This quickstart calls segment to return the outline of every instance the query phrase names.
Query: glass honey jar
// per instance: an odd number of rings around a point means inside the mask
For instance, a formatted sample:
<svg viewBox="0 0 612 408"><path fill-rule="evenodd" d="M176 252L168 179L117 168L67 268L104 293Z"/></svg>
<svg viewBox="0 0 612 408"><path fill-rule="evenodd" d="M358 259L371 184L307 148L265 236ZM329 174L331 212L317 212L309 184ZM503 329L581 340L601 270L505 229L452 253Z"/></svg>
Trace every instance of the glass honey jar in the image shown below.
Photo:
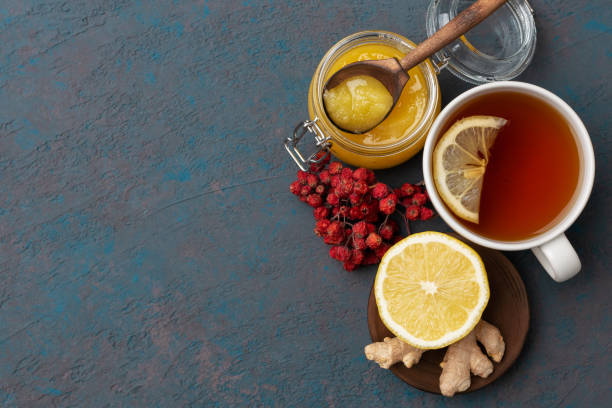
<svg viewBox="0 0 612 408"><path fill-rule="evenodd" d="M308 106L310 119L299 124L292 135L285 142L285 146L300 168L307 169L309 162L316 161L318 151L329 151L341 160L354 166L378 169L393 167L411 158L422 148L428 131L440 110L441 98L435 68L428 59L410 71L410 79L391 114L377 127L361 135L350 134L339 130L329 119L324 109L322 97L325 83L332 74L347 64L360 60L396 57L400 59L415 46L413 42L397 34L384 31L363 31L351 35L341 40L328 51L319 64L312 78L308 95ZM306 135L313 135L317 150L306 159L297 148L297 143Z"/></svg>

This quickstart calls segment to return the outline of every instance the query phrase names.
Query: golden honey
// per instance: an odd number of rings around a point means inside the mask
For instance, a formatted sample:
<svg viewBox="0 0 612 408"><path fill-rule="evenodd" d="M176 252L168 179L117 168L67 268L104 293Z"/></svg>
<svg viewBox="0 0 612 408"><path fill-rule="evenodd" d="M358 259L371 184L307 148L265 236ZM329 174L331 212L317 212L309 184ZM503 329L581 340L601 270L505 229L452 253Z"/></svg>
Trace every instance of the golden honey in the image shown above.
<svg viewBox="0 0 612 408"><path fill-rule="evenodd" d="M331 89L326 89L323 95L326 112L336 125L343 129L348 130L356 134L361 134L375 127L381 123L393 105L393 98L385 86L379 81L371 76L365 75L358 75L348 79Z"/></svg>
<svg viewBox="0 0 612 408"><path fill-rule="evenodd" d="M366 146L378 146L390 144L405 139L423 117L429 96L425 80L421 68L417 66L409 71L410 78L404 88L396 105L386 119L372 130L362 134L353 134L345 133L346 137ZM380 44L368 44L355 47L340 57L331 67L327 77L328 78L340 69L349 64L358 61L394 58L400 59L406 54L388 45ZM371 84L366 85L371 89L372 96L378 100L384 100L382 94L386 93L390 99L391 96L382 83L373 79L381 85L377 87ZM348 123L343 129L351 129L351 125L360 126L366 130L372 128L372 126L367 127L360 123ZM368 118L377 114L370 115L362 109L357 109L357 115ZM389 109L382 105L381 109L386 113ZM361 102L361 106L369 106L368 102ZM368 125L373 121L364 120ZM378 123L374 117L374 124ZM392 102L391 98L388 107ZM363 76L365 78L374 78Z"/></svg>

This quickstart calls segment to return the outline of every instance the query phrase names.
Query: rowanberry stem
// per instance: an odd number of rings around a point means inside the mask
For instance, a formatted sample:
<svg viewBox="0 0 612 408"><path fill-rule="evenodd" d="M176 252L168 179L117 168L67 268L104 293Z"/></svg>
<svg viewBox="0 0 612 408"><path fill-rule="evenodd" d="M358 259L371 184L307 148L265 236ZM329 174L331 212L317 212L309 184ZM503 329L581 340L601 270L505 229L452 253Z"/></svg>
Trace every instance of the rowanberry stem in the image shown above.
<svg viewBox="0 0 612 408"><path fill-rule="evenodd" d="M380 233L380 232L384 225L385 226L389 218L390 214L387 214L384 220L380 225L378 229L378 233Z"/></svg>
<svg viewBox="0 0 612 408"><path fill-rule="evenodd" d="M407 232L407 236L411 235L411 233L409 221L406 217L405 215L400 213L405 223L406 228Z"/></svg>

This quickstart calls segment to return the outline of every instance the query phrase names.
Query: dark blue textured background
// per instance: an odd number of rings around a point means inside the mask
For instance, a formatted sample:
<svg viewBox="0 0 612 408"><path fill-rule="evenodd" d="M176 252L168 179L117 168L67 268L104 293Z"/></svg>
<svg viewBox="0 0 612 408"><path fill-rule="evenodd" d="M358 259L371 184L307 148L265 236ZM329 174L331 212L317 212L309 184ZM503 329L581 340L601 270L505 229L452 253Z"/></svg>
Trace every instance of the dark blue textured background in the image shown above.
<svg viewBox="0 0 612 408"><path fill-rule="evenodd" d="M365 29L385 29L403 34L416 41L424 39L424 15L427 1L185 1L94 0L68 1L1 0L0 4L0 407L338 406L505 406L603 406L612 399L610 238L612 181L610 120L612 56L612 6L608 0L532 0L538 28L538 48L531 66L518 79L540 85L564 98L584 120L595 146L597 173L593 195L582 216L567 234L583 260L583 273L566 284L553 283L528 251L507 254L524 278L532 307L532 323L525 349L514 367L501 380L478 392L449 399L415 390L363 357L363 346L369 342L365 307L375 267L348 273L326 255L327 248L313 233L312 211L287 192L295 171L280 142L305 115L309 80L323 53L342 36ZM378 175L389 183L421 179L419 155L406 164ZM444 104L469 87L445 72L440 77ZM448 229L438 218L416 229Z"/></svg>

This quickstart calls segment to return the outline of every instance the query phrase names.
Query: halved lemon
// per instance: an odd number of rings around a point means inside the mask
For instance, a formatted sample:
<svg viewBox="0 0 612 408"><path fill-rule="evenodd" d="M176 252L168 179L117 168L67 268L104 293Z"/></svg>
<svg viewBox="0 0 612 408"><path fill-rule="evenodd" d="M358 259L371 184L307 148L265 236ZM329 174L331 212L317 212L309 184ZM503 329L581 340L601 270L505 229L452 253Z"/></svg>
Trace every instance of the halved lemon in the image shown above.
<svg viewBox="0 0 612 408"><path fill-rule="evenodd" d="M462 242L445 234L436 232L423 232L410 235L390 248L383 257L379 266L374 285L375 296L381 320L390 331L402 340L420 349L435 349L444 347L457 341L467 335L479 321L489 299L489 288L485 268L479 255L471 248Z"/></svg>
<svg viewBox="0 0 612 408"><path fill-rule="evenodd" d="M480 200L484 176L490 156L490 151L501 128L507 123L505 119L493 116L471 116L462 119L453 124L445 134L439 140L433 153L433 176L436 188L442 199L455 215L470 222L479 223L479 216Z"/></svg>

